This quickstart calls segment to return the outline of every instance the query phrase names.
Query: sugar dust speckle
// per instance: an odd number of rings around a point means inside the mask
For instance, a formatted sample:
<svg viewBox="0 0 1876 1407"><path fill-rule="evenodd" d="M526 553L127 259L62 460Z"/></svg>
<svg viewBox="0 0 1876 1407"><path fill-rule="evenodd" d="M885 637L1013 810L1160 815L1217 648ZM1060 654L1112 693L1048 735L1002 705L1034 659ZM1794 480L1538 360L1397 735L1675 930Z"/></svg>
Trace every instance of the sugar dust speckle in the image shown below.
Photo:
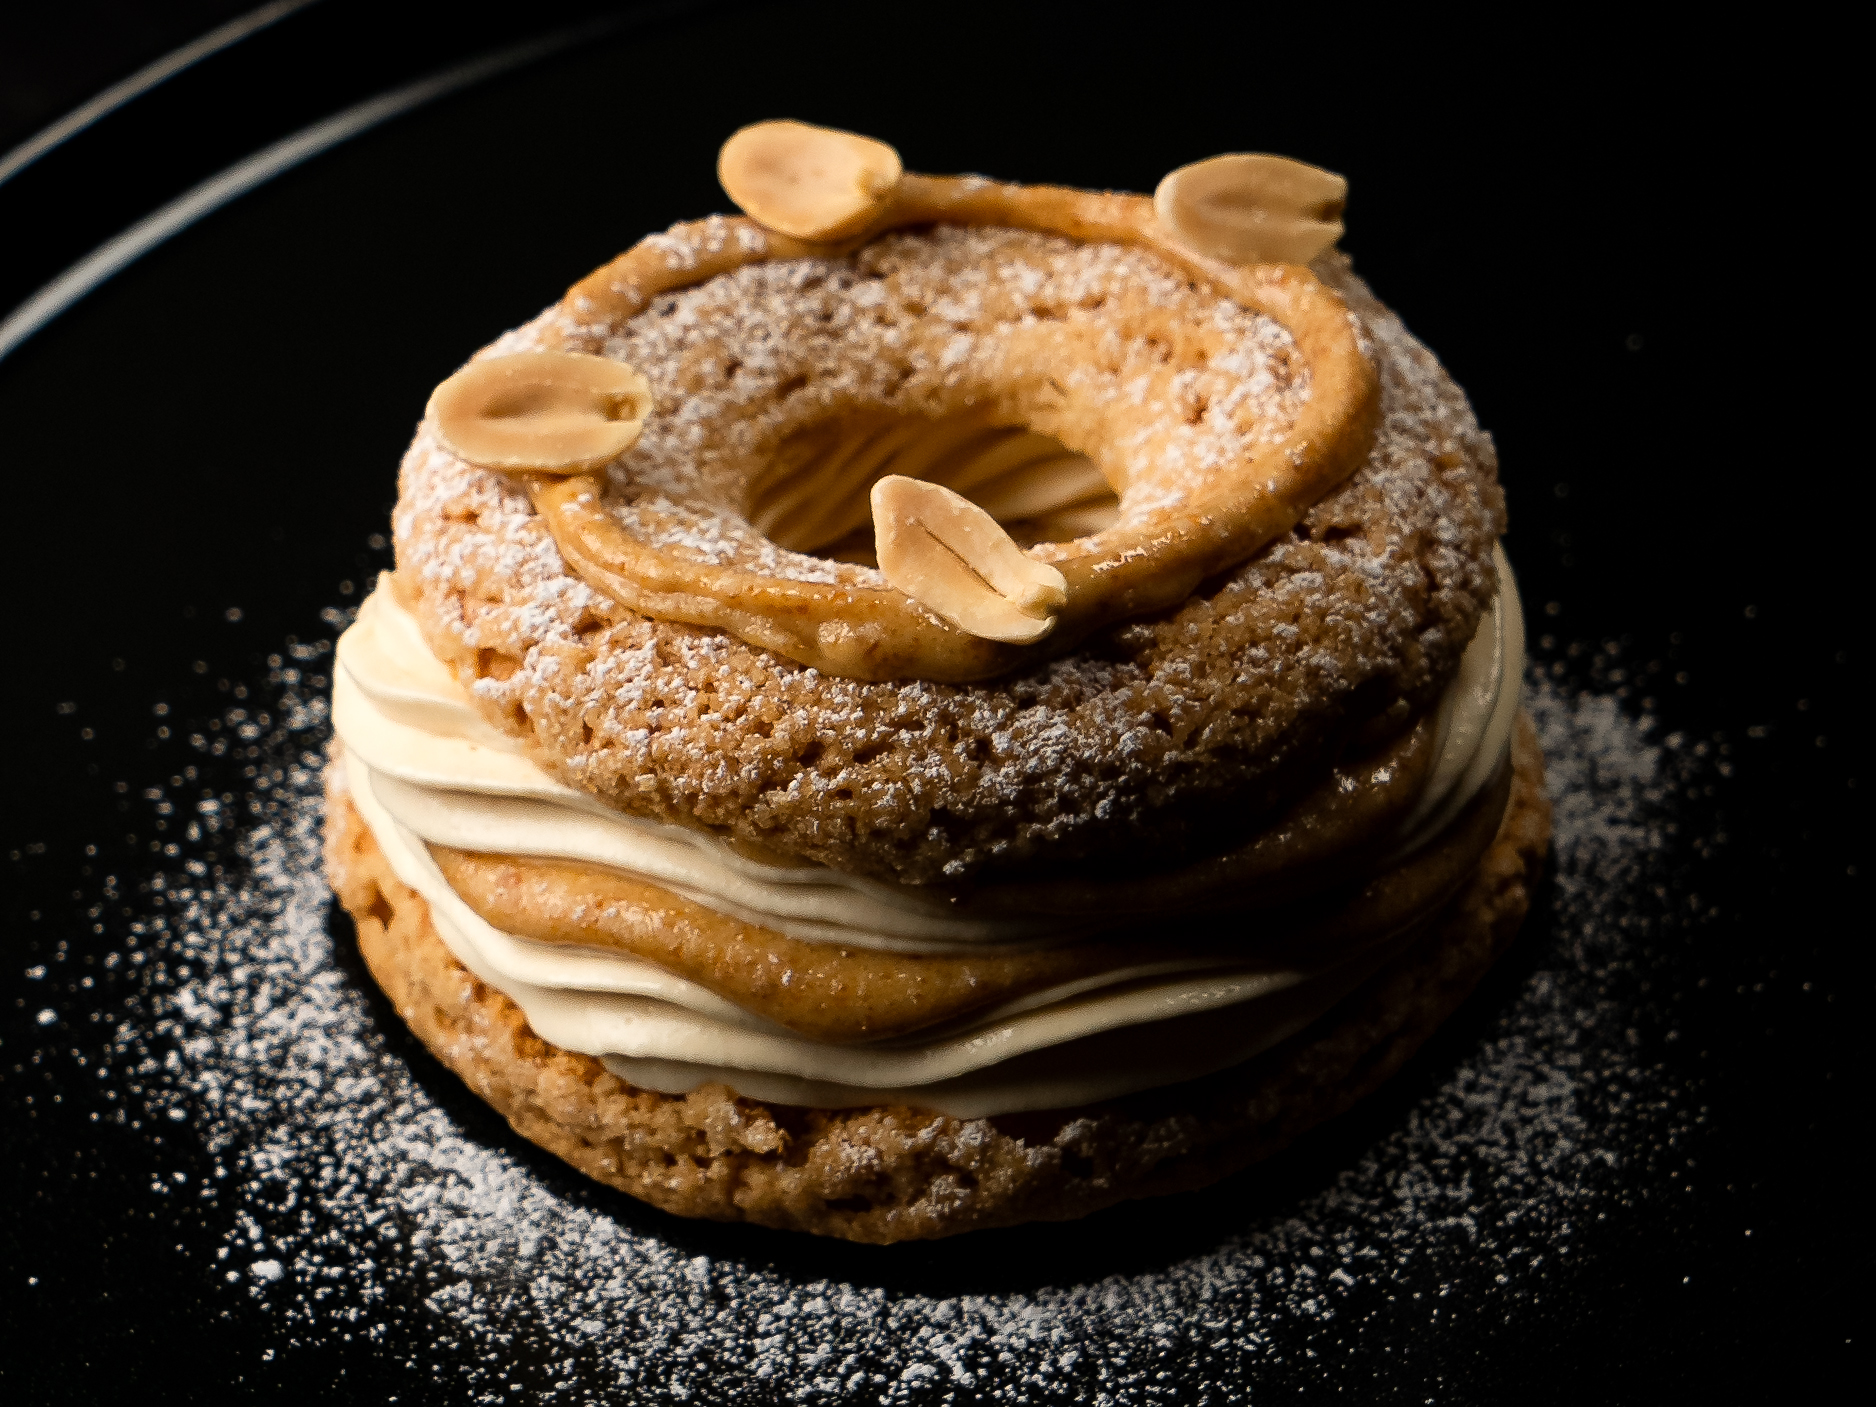
<svg viewBox="0 0 1876 1407"><path fill-rule="evenodd" d="M275 1317L286 1339L348 1333L421 1346L431 1372L455 1375L470 1400L697 1402L744 1398L911 1403L1172 1402L1195 1380L1240 1397L1278 1373L1329 1374L1356 1334L1408 1335L1528 1299L1626 1204L1637 1169L1700 1116L1634 1044L1642 1000L1633 954L1685 899L1660 880L1684 754L1662 748L1607 694L1568 691L1535 672L1528 700L1548 757L1556 821L1552 877L1506 980L1472 1017L1478 1032L1408 1077L1410 1088L1332 1171L1282 1196L1230 1195L1121 1213L1180 1228L1156 1261L1110 1266L1085 1253L1071 1274L1002 1275L968 1290L948 1289L872 1252L792 1259L766 1231L688 1239L606 1191L541 1172L541 1156L494 1125L463 1128L406 1062L403 1033L384 1030L330 907L320 859L326 704L311 683L323 642L275 668L272 701L219 731L267 717L241 745L248 795L197 816L202 841L153 882L129 925L124 968L145 983L95 1060L119 1073L131 1124L200 1142L209 1171L189 1183L157 1182L163 1196L198 1198L213 1250L180 1270ZM996 1261L998 1232L974 1242Z"/></svg>

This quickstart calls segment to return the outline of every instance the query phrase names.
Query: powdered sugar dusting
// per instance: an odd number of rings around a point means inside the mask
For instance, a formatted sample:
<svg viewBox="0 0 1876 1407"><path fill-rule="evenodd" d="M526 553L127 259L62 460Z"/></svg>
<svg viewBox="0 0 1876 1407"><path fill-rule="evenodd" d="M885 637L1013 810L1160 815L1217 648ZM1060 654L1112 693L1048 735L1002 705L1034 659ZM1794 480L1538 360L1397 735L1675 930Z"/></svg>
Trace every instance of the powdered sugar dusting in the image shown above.
<svg viewBox="0 0 1876 1407"><path fill-rule="evenodd" d="M620 514L639 536L692 550L695 530L674 535L659 521L670 503L698 500L724 505L722 541L702 550L714 561L730 550L764 556L759 569L791 577L826 565L794 554L763 555L765 541L738 518L748 465L766 463L789 433L864 405L927 417L1020 394L1036 402L1039 365L1049 368L1054 399L1098 420L1112 482L1157 479L1159 504L1173 503L1249 445L1280 440L1308 396L1309 378L1287 330L1268 318L1198 290L1152 255L1119 245L1087 244L1006 229L941 227L925 235L887 235L845 260L807 259L754 264L658 301L608 340L606 353L645 369L664 408L613 474ZM1141 335L1140 318L1175 319L1185 330L1177 349ZM1123 496L1123 516L1149 506L1144 498Z"/></svg>
<svg viewBox="0 0 1876 1407"><path fill-rule="evenodd" d="M1489 550L1503 523L1492 444L1439 364L1340 262L1318 270L1347 301L1378 354L1383 418L1369 461L1286 535L1169 617L1114 626L1073 655L973 687L883 684L825 677L728 635L617 611L566 571L547 531L503 476L462 465L422 432L403 463L395 522L399 566L428 642L482 700L491 723L521 735L549 771L620 810L682 824L701 823L838 869L917 884L966 883L1046 860L1139 863L1189 845L1191 819L1328 739L1351 700L1397 695L1428 703L1451 672L1493 590ZM866 298L910 297L925 306L1015 331L1043 318L1022 294L1030 263L998 259L1011 230L942 230L878 241L848 261L796 260L752 266L659 301L623 328L614 349L646 370L664 407L615 470L610 505L641 529L702 559L866 585L870 569L789 554L677 486L687 471L702 485L764 436L837 413L887 367L841 339L869 336ZM1270 321L1233 308L1194 314L1194 345L1215 334L1205 317L1236 318L1189 446L1192 456L1228 404L1279 434L1306 387L1302 367L1285 370L1290 336ZM1070 320L1088 270L1148 301L1185 289L1139 251L1025 236L1061 286L1034 305ZM898 395L909 412L963 371L913 359ZM806 367L814 371L772 416L751 386L776 391ZM1104 355L1096 344L1057 364L1099 379ZM720 324L738 330L733 350L706 334ZM926 281L928 254L958 277ZM539 334L540 323L501 342L512 351ZM995 365L981 347L969 365ZM1170 378L1152 394L1177 397Z"/></svg>
<svg viewBox="0 0 1876 1407"><path fill-rule="evenodd" d="M876 570L780 549L744 518L751 466L767 465L790 436L853 412L855 408L935 420L970 407L1003 405L1012 422L1029 419L1012 407L1072 403L1107 450L1109 480L1156 486L1123 497L1123 516L1173 506L1249 447L1282 439L1308 397L1310 378L1289 332L1272 319L1198 289L1150 252L1005 229L941 227L926 234L888 234L850 256L753 263L660 299L607 337L603 352L646 372L656 407L637 443L613 466L609 508L634 539L681 558L796 581L881 587ZM674 270L692 268L726 238L722 221L705 221L646 239ZM505 354L554 344L563 316L555 309L499 340L491 351ZM1178 325L1177 345L1141 332L1141 318Z"/></svg>
<svg viewBox="0 0 1876 1407"><path fill-rule="evenodd" d="M353 1333L420 1348L423 1367L474 1400L947 1402L1192 1401L1194 1383L1231 1398L1296 1371L1331 1372L1315 1351L1365 1324L1403 1334L1533 1296L1643 1174L1620 1161L1640 1141L1664 1147L1696 1112L1672 1103L1631 1053L1633 957L1676 902L1657 882L1670 837L1678 755L1661 751L1611 697L1534 682L1531 704L1548 757L1556 811L1555 882L1531 925L1512 985L1485 995L1482 1030L1435 1064L1324 1181L1261 1203L1244 1189L1111 1212L1072 1233L993 1233L956 1244L957 1255L847 1253L743 1228L702 1233L549 1170L517 1140L460 1124L389 1044L327 924L329 897L319 870L320 766L326 708L289 667L275 671L278 699L247 726L253 818L237 826L230 806L197 814L196 849L239 835L245 863L221 874L187 851L152 886L130 931L147 982L141 1014L116 1026L104 1053L133 1105L171 1127L189 1123L226 1175L207 1210L219 1231L218 1260L186 1262L179 1274L216 1277L301 1336ZM1102 1247L1159 1247L1149 1263L1107 1264Z"/></svg>

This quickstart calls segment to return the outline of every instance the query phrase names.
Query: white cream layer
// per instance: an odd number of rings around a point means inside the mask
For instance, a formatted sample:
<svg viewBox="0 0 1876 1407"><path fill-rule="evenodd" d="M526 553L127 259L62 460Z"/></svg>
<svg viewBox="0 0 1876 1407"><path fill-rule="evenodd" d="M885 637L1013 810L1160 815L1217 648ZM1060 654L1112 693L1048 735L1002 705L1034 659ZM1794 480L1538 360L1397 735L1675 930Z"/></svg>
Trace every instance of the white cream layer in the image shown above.
<svg viewBox="0 0 1876 1407"><path fill-rule="evenodd" d="M708 836L618 816L545 775L481 718L382 584L341 643L334 718L347 751L347 785L394 872L428 901L438 934L463 965L517 1003L538 1035L564 1048L596 1055L617 1075L640 1087L677 1093L720 1082L751 1098L822 1108L904 1102L964 1117L1080 1105L1191 1078L1246 1060L1315 1021L1407 939L1399 934L1318 971L1171 963L1110 973L1026 997L948 1030L864 1046L835 1046L802 1038L650 963L623 955L537 943L497 931L450 890L424 844L425 839L477 849L597 860L653 878L687 861L693 897L734 913L743 907L718 895L754 895L765 916L809 896L821 907L785 923L832 927L849 944L865 924L931 920L893 890L825 872L756 865ZM1400 854L1434 836L1485 782L1507 749L1522 676L1522 621L1508 567L1499 557L1504 602L1484 622L1441 711L1441 753L1424 796L1403 831ZM925 926L922 938L873 932L874 946L955 947ZM563 826L530 850L513 843L516 823ZM388 795L425 825L410 826L384 799Z"/></svg>
<svg viewBox="0 0 1876 1407"><path fill-rule="evenodd" d="M478 916L450 889L419 837L400 825L377 800L370 769L341 760L354 803L397 877L425 898L438 936L467 969L517 1003L538 1036L563 1048L599 1056L616 1074L642 1087L677 1093L720 1081L749 1097L824 1107L906 1102L965 1117L1077 1105L1191 1077L1247 1059L1315 1019L1367 974L1393 944L1379 943L1324 972L1249 967L1193 973L1194 963L1132 969L1073 984L1034 996L937 1035L842 1047L797 1036L649 963L623 955L537 943L500 932ZM1137 1047L1105 1038L1150 1022L1161 1027Z"/></svg>
<svg viewBox="0 0 1876 1407"><path fill-rule="evenodd" d="M900 951L945 952L981 945L1043 941L1063 935L1063 926L1044 920L958 919L938 903L900 888L818 866L780 866L753 861L713 834L613 812L588 795L553 779L525 756L522 743L494 729L423 640L417 624L382 581L339 642L334 688L334 725L348 752L371 768L376 798L398 822L426 841L467 850L591 862L636 875L716 910L803 940ZM1501 587L1439 708L1439 753L1424 792L1399 832L1388 861L1398 861L1442 832L1492 775L1507 748L1520 697L1524 624L1510 570L1501 550L1496 557Z"/></svg>

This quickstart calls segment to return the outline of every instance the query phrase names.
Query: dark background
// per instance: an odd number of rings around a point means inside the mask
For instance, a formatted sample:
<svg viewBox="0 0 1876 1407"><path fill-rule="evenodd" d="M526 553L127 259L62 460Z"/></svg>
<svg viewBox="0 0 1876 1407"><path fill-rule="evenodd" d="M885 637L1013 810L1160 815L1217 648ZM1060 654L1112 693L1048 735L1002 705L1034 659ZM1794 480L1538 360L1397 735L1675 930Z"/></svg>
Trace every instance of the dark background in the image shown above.
<svg viewBox="0 0 1876 1407"><path fill-rule="evenodd" d="M1808 192L1829 164L1809 132L1805 95L1772 96L1788 62L1775 43L1632 31L1573 17L1514 31L1411 17L1357 23L1349 11L1284 21L1228 8L1144 6L1123 20L1081 7L963 4L913 13L852 5L636 6L617 11L640 42L618 74L538 93L591 109L593 142L538 150L475 104L450 100L393 124L383 154L316 160L120 275L0 364L0 460L10 492L8 737L6 982L58 936L87 930L57 902L83 880L117 780L168 769L148 709L184 718L220 708L217 682L253 676L286 636L314 637L378 566L394 465L429 387L497 329L523 319L652 225L722 207L708 154L740 122L787 113L889 137L912 168L1149 190L1164 170L1219 149L1254 147L1302 156L1351 176L1350 248L1361 271L1451 367L1500 441L1535 654L1731 758L1705 1025L1725 1054L1711 1202L1696 1236L1666 1243L1638 1227L1634 1255L1524 1341L1453 1349L1499 1362L1474 1398L1645 1400L1694 1389L1748 1398L1847 1366L1851 1274L1867 1257L1867 1214L1850 1198L1848 1125L1860 1117L1845 1012L1867 985L1848 955L1860 930L1861 743L1847 714L1866 636L1848 606L1863 547L1850 504L1861 465L1833 443L1853 396L1835 355L1833 290L1815 278ZM0 186L0 315L100 243L207 175L347 104L504 42L608 12L597 4L378 6L321 0L148 94ZM178 1365L215 1357L230 1330L138 1279L141 1259L181 1233L127 1210L140 1169L78 1174L96 1132L22 1113L11 1025L0 1068L10 1163L0 1201L0 1273L55 1263L57 1276L5 1314L0 1372L35 1400L89 1400L110 1385L178 1395ZM0 15L0 150L244 6L78 2ZM281 231L277 211L324 185L343 217ZM1668 1263L1698 1263L1700 1290L1669 1299ZM474 233L439 241L436 211ZM360 169L382 196L359 207Z"/></svg>
<svg viewBox="0 0 1876 1407"><path fill-rule="evenodd" d="M155 4L124 0L73 0L61 5L12 5L0 23L0 154L10 149L150 62L255 7L237 0L168 0Z"/></svg>

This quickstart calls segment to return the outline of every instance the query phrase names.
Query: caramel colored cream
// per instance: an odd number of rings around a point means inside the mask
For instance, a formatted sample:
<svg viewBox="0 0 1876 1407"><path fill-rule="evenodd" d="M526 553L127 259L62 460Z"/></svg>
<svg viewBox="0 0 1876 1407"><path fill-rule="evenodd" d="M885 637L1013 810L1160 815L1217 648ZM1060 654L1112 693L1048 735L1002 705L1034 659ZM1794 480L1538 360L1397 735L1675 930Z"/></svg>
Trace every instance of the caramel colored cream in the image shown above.
<svg viewBox="0 0 1876 1407"><path fill-rule="evenodd" d="M430 846L430 854L442 879L472 912L494 928L519 938L572 949L604 948L652 963L789 1030L821 1041L848 1042L901 1036L962 1020L1041 994L1112 984L1144 975L1226 969L1252 962L1322 967L1395 931L1439 903L1473 867L1491 839L1504 805L1503 788L1488 788L1474 799L1466 818L1402 865L1327 904L1294 903L1256 928L1225 918L1142 931L1137 919L1123 924L1106 939L1011 950L989 946L962 953L911 954L807 942L752 926L617 871L556 861L521 861Z"/></svg>
<svg viewBox="0 0 1876 1407"><path fill-rule="evenodd" d="M804 941L927 954L992 944L1049 944L1087 934L1092 920L1118 915L1261 908L1336 881L1382 858L1401 860L1440 833L1485 783L1508 746L1523 652L1522 621L1503 554L1498 567L1507 593L1483 621L1454 681L1432 718L1372 756L1345 763L1278 822L1232 851L1168 874L1120 881L998 886L959 906L916 891L818 867L770 863L705 832L622 815L548 776L523 755L520 742L495 731L424 643L415 622L383 585L364 603L356 625L341 639L334 695L335 725L350 754L370 768L379 799L391 814L427 842L465 852L583 862L627 873L722 914Z"/></svg>
<svg viewBox="0 0 1876 1407"><path fill-rule="evenodd" d="M334 708L352 800L400 878L427 899L439 936L464 965L517 1002L543 1039L599 1057L640 1087L677 1092L718 1080L751 1097L824 1107L901 1101L967 1117L1075 1105L1183 1079L1248 1058L1310 1023L1401 946L1474 867L1503 810L1523 656L1522 622L1509 570L1499 557L1502 592L1435 713L1363 763L1373 784L1359 813L1333 814L1309 801L1224 861L1263 900L1234 914L1178 904L1217 891L1215 874L1117 884L1107 904L1096 885L1046 919L1035 908L1068 897L1041 886L958 919L911 891L823 869L749 857L714 836L617 814L550 777L483 718L382 583L340 643ZM1335 858L1363 857L1372 879L1297 896L1277 881ZM1091 939L1091 915L1150 901L1159 916L1150 939L1134 919Z"/></svg>
<svg viewBox="0 0 1876 1407"><path fill-rule="evenodd" d="M438 936L471 973L516 1001L537 1035L564 1048L598 1055L620 1076L643 1087L675 1092L719 1081L751 1097L825 1106L904 1102L968 1117L1087 1103L1220 1068L1269 1048L1323 1013L1410 935L1404 933L1320 972L1277 966L1189 976L1121 971L1094 992L1073 985L930 1037L855 1046L805 1039L643 961L542 945L499 932L453 894L420 840L397 824L347 768L352 800L399 878L426 898ZM1128 1029L1151 1022L1159 1025L1152 1043L1136 1048Z"/></svg>

